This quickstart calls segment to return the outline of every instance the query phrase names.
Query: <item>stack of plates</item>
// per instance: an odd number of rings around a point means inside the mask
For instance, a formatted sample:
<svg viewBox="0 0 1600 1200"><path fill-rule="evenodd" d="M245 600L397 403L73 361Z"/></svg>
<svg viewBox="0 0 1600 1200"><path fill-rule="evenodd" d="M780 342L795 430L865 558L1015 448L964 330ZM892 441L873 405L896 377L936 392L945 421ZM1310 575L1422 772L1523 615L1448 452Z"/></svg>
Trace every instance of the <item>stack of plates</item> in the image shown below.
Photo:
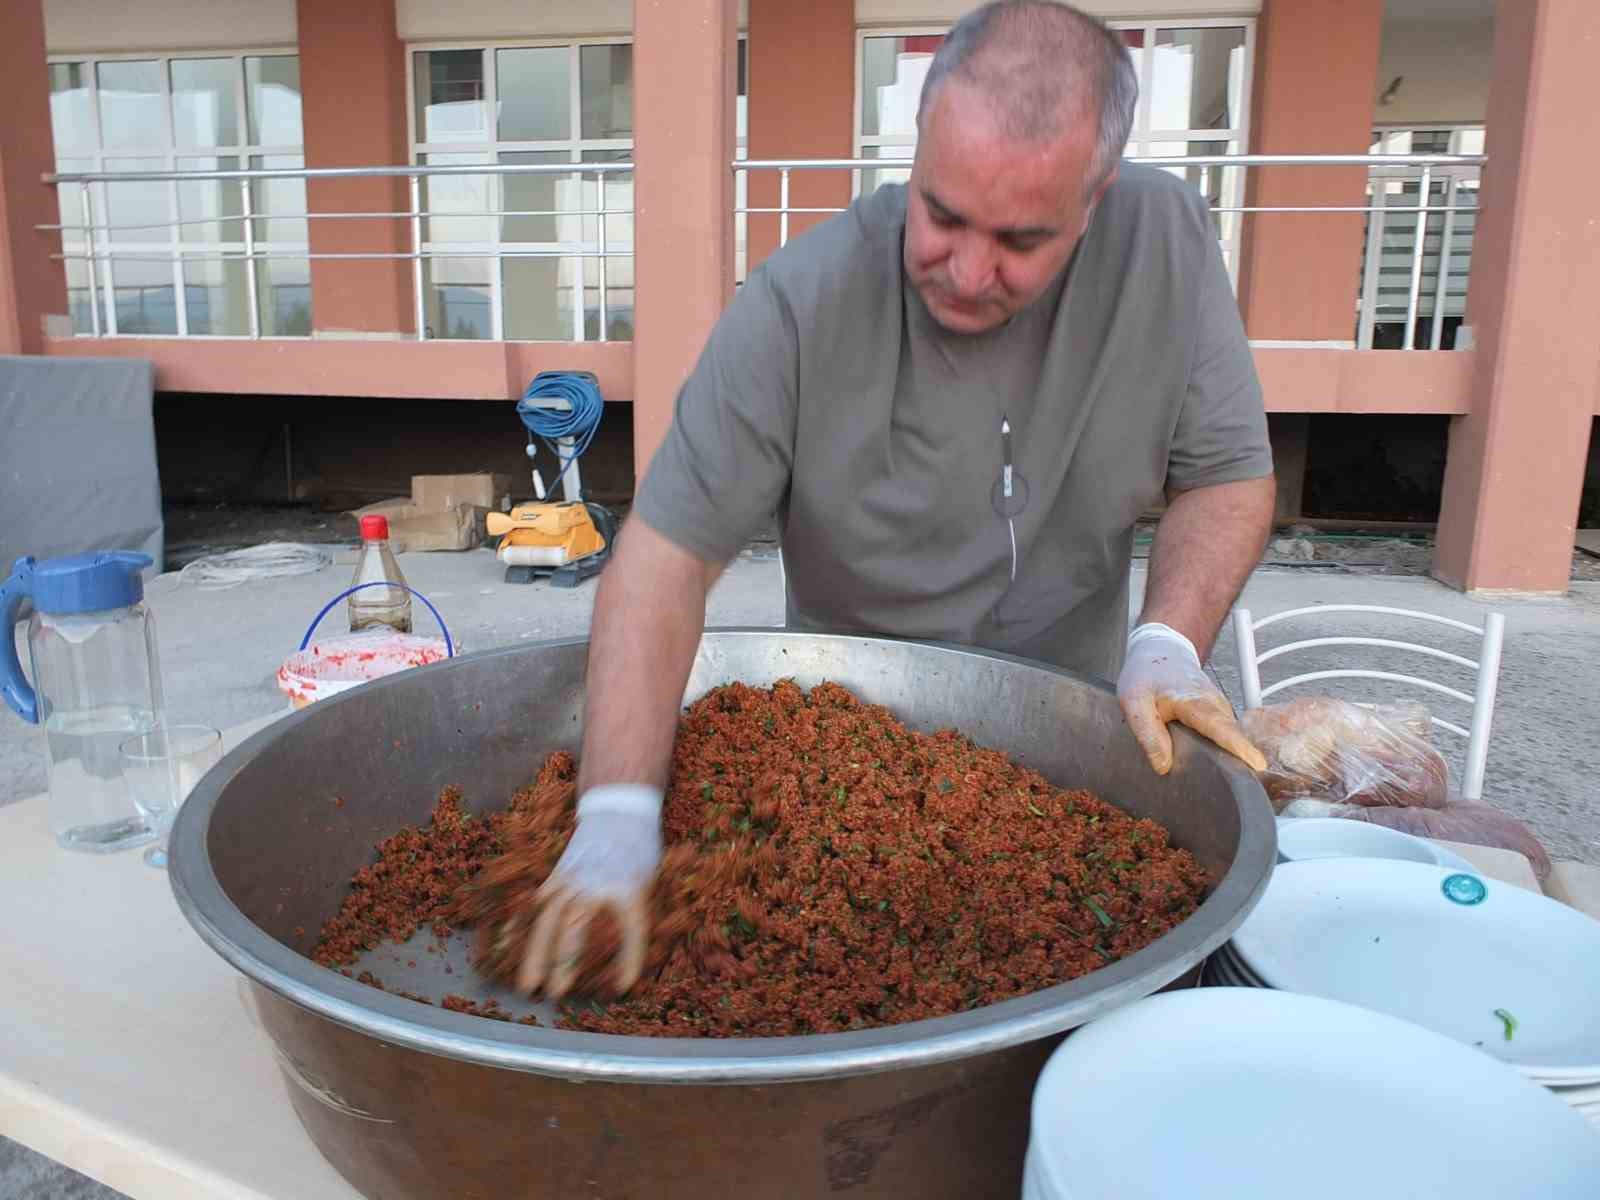
<svg viewBox="0 0 1600 1200"><path fill-rule="evenodd" d="M1211 988L1173 991L1137 1002L1076 1031L1052 1054L1035 1090L1022 1200L1165 1200L1179 1196L1214 1196L1237 1200L1350 1200L1357 1197L1449 1197L1453 1200L1594 1200L1600 1172L1600 1141L1578 1116L1513 1070L1457 1042L1396 1018L1320 998L1268 990Z"/></svg>
<svg viewBox="0 0 1600 1200"><path fill-rule="evenodd" d="M1359 857L1414 861L1474 872L1475 868L1459 855L1434 842L1379 825L1341 818L1290 818L1279 816L1277 820L1279 862L1336 857Z"/></svg>
<svg viewBox="0 0 1600 1200"><path fill-rule="evenodd" d="M1262 900L1235 936L1208 961L1203 981L1218 986L1266 988L1324 997L1408 1020L1489 1054L1549 1089L1600 1128L1600 923L1547 897L1451 868L1397 860L1329 858L1284 863L1277 868Z"/></svg>

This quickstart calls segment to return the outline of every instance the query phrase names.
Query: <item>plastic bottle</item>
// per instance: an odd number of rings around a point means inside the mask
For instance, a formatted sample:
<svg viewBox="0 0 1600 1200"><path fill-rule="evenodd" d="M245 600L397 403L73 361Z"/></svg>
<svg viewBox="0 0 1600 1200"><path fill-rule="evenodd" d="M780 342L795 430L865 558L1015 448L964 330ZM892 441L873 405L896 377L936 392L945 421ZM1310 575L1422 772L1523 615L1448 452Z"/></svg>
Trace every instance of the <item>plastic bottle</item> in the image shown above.
<svg viewBox="0 0 1600 1200"><path fill-rule="evenodd" d="M412 632L412 606L410 593L404 589L405 580L389 543L388 519L381 515L367 515L360 519L360 530L363 544L351 586L386 582L403 586L387 588L365 587L352 593L347 602L352 633L384 624L403 634Z"/></svg>

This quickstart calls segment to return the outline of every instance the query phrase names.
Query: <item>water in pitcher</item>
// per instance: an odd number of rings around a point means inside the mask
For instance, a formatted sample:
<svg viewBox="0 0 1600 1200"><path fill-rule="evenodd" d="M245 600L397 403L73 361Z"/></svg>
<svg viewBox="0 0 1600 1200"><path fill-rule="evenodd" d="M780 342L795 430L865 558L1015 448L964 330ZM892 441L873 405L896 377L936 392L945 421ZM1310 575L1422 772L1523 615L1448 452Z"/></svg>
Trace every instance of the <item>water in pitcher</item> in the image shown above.
<svg viewBox="0 0 1600 1200"><path fill-rule="evenodd" d="M52 711L43 723L47 749L54 836L65 849L111 853L152 841L156 833L129 803L118 750L127 737L153 729L158 721L152 709L123 704L83 709Z"/></svg>

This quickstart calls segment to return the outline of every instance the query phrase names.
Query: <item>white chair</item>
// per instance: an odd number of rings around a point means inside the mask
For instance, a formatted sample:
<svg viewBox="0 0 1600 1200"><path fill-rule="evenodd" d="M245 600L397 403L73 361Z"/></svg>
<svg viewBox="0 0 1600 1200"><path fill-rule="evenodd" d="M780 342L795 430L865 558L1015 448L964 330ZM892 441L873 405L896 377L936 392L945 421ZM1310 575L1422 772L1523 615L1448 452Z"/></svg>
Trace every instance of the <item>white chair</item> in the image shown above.
<svg viewBox="0 0 1600 1200"><path fill-rule="evenodd" d="M1289 610L1253 621L1249 609L1235 608L1232 618L1246 710L1260 708L1265 699L1292 686L1335 678L1375 679L1425 688L1472 706L1470 730L1435 716L1432 723L1467 740L1466 765L1461 790L1463 800L1481 800L1504 633L1504 617L1501 613L1488 612L1482 627L1425 612L1381 606L1332 604ZM1419 643L1364 636L1318 637L1292 642L1257 653L1256 634L1262 629L1293 618L1337 613L1379 614L1430 622L1479 635L1482 641L1477 661ZM1259 670L1260 664L1293 652L1328 646L1368 646L1425 655L1461 666L1476 672L1475 693L1471 695L1438 682L1403 673L1366 669L1325 669L1294 675L1262 689Z"/></svg>

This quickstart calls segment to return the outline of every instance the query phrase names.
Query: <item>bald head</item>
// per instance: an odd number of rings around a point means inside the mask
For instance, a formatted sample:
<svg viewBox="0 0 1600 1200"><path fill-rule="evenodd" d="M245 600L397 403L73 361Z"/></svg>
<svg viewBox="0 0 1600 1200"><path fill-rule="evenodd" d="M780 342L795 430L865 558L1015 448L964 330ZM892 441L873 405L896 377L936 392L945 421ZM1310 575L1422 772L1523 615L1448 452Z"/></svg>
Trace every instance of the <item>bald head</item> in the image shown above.
<svg viewBox="0 0 1600 1200"><path fill-rule="evenodd" d="M949 32L931 64L921 94L918 115L920 129L938 94L951 81L962 85L962 91L980 101L998 133L1012 141L1031 143L1050 142L1091 122L1095 127L1095 146L1087 184L1092 190L1113 170L1127 143L1139 91L1132 61L1121 39L1101 22L1068 5L1047 0L997 0L968 13Z"/></svg>

